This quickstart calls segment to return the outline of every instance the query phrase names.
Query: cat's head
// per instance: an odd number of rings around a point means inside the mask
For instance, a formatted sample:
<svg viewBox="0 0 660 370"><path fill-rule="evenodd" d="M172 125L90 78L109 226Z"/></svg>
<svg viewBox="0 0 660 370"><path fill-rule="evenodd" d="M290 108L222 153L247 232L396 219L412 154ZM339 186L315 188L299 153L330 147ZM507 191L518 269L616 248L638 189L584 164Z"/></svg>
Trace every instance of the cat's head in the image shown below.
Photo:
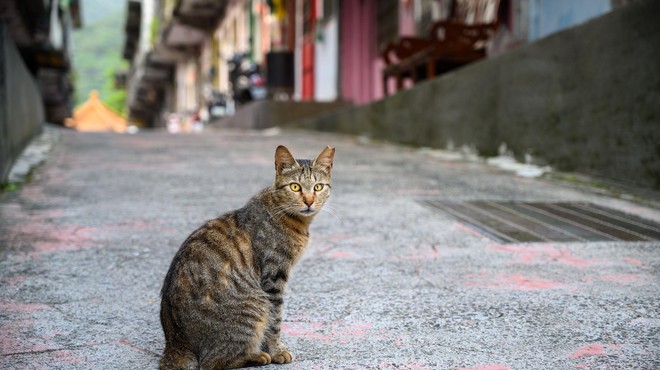
<svg viewBox="0 0 660 370"><path fill-rule="evenodd" d="M335 149L327 145L314 161L301 159L296 160L287 148L279 145L275 153L275 167L276 173L274 185L274 189L281 204L279 206L288 213L306 217L310 217L316 215L329 197L331 188L331 174Z"/></svg>

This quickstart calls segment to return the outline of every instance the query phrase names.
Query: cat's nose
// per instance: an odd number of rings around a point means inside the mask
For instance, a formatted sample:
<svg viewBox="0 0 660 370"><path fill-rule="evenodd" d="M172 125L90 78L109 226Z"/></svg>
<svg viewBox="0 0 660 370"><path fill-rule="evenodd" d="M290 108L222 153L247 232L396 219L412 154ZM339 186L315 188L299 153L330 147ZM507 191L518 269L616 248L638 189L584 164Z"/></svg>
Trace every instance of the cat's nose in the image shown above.
<svg viewBox="0 0 660 370"><path fill-rule="evenodd" d="M313 198L311 197L307 198L309 197L303 197L303 202L310 208L313 203Z"/></svg>

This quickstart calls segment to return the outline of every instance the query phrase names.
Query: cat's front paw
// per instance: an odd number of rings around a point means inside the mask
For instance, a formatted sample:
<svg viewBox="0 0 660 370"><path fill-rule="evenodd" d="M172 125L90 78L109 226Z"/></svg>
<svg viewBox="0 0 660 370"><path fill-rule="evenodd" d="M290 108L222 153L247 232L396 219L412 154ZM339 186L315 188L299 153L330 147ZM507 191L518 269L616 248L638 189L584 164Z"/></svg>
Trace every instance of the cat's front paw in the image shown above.
<svg viewBox="0 0 660 370"><path fill-rule="evenodd" d="M268 353L264 352L259 353L261 354L255 354L250 357L248 361L249 363L257 365L267 365L271 363L271 357Z"/></svg>
<svg viewBox="0 0 660 370"><path fill-rule="evenodd" d="M272 356L272 363L280 364L284 364L292 362L293 358L293 357L289 351L285 349L277 353Z"/></svg>

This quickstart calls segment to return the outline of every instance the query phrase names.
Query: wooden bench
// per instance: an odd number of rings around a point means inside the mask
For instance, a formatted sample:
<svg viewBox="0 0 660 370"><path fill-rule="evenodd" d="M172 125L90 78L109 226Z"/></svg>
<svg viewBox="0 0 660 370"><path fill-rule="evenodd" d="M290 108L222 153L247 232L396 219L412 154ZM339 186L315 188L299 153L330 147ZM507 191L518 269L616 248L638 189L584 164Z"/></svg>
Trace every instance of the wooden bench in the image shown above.
<svg viewBox="0 0 660 370"><path fill-rule="evenodd" d="M396 91L403 89L404 79L409 78L415 83L421 80L432 78L450 70L486 57L486 45L496 32L499 22L500 0L454 0L448 19L436 22L432 27L428 38L410 36L402 37L385 45L381 51L381 55L386 64L383 71L383 86L385 95L388 95L388 83L391 78L396 78Z"/></svg>

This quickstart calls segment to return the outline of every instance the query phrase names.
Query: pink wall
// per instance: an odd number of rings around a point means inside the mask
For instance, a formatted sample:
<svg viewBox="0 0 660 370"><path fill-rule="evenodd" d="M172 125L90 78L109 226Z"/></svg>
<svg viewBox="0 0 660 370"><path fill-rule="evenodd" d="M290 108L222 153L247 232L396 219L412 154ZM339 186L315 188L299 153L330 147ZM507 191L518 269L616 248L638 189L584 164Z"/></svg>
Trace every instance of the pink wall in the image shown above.
<svg viewBox="0 0 660 370"><path fill-rule="evenodd" d="M340 72L341 98L352 101L356 104L363 105L383 98L382 73L384 63L380 57L376 37L376 8L377 0L345 0L341 2L340 25ZM399 35L414 35L414 15L413 6L406 6L400 1L399 18ZM394 87L390 87L391 92Z"/></svg>
<svg viewBox="0 0 660 370"><path fill-rule="evenodd" d="M359 105L368 103L382 97L382 88L381 77L382 63L379 59L376 42L376 0L351 0L341 2L340 31L340 59L341 99L350 100Z"/></svg>
<svg viewBox="0 0 660 370"><path fill-rule="evenodd" d="M409 36L415 35L415 31L414 8L411 1L411 4L407 6L400 2L399 9L399 34Z"/></svg>

